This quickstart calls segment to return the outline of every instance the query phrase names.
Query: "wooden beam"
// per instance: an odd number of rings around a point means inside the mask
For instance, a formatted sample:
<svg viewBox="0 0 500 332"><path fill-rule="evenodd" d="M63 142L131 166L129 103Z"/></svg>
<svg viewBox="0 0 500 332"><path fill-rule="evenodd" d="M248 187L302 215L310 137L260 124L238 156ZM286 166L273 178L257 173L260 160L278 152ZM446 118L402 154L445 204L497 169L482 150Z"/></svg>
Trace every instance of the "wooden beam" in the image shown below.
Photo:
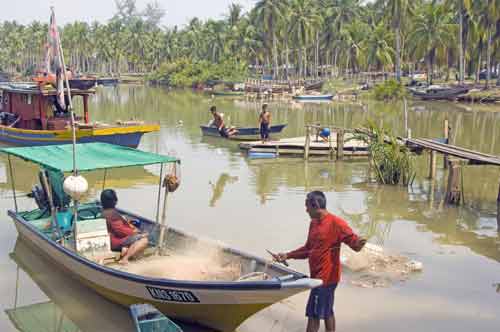
<svg viewBox="0 0 500 332"><path fill-rule="evenodd" d="M310 127L308 126L306 126L306 135L305 139L304 154L304 159L306 159L306 161L309 157L310 141Z"/></svg>
<svg viewBox="0 0 500 332"><path fill-rule="evenodd" d="M446 144L449 144L449 126L448 119L445 119L444 122L444 137ZM444 154L443 163L443 168L446 169L448 165L448 155L446 154Z"/></svg>

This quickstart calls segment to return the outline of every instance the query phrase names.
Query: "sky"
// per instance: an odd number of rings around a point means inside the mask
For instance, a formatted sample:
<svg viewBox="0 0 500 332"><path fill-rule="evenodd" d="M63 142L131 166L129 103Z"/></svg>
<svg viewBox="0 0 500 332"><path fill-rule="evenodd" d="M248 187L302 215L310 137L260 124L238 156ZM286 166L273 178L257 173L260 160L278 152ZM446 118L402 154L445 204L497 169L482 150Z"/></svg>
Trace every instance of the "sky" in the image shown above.
<svg viewBox="0 0 500 332"><path fill-rule="evenodd" d="M103 23L110 19L116 11L115 0L0 0L0 22L7 20L11 21L15 20L20 23L27 24L35 20L48 23L50 14L50 7L55 6L58 25L63 25L77 20L91 22L96 20ZM221 19L228 12L228 8L231 3L239 3L247 10L251 8L256 1L254 0L157 0L166 11L166 15L162 21L162 25L171 27L175 25L182 26L188 23L190 18L197 17L204 20L208 18ZM136 0L138 10L142 10L150 0Z"/></svg>

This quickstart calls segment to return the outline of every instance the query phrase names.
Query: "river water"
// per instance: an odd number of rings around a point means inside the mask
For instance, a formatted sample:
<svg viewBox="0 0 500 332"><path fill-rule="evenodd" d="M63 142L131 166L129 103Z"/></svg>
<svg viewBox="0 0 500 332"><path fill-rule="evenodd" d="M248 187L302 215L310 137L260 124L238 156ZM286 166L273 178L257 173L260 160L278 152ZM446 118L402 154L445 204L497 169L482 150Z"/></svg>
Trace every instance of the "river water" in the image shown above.
<svg viewBox="0 0 500 332"><path fill-rule="evenodd" d="M496 200L500 176L500 168L468 165L462 173L465 205L451 208L443 203L447 177L439 158L436 180L427 180L429 157L426 153L414 159L418 174L411 187L381 186L369 181L368 162L364 160L347 160L339 162L285 158L270 160L249 160L239 151L237 143L202 136L199 127L210 119L208 108L214 103L234 125L255 126L260 104L236 99L212 99L205 95L138 86L121 86L116 88L100 88L91 103L93 121L111 122L136 118L161 123L161 131L144 136L139 149L173 155L182 159L182 185L169 199L168 224L199 236L220 240L233 247L265 257L267 249L285 251L302 245L307 235L308 221L304 206L305 194L313 189L326 191L329 210L347 219L356 231L391 252L405 255L423 263L424 271L386 288L360 288L350 282L357 274L345 270L342 284L336 291L337 331L498 331L500 324L500 241L496 226ZM69 277L66 273L18 240L16 230L5 212L13 206L6 158L0 159L0 213L3 224L0 234L0 307L0 331L13 331L25 325L24 331L124 331L134 331L127 310L108 302ZM500 156L500 114L487 107L465 106L449 103L408 102L408 125L414 137L442 137L444 119L449 120L455 144ZM283 136L291 137L304 135L304 124L316 122L347 127L359 126L372 121L402 135L404 128L403 104L397 103L360 102L349 104L304 104L275 101L269 107L275 123L288 123ZM159 170L154 167L109 171L106 186L117 189L119 205L153 218ZM305 331L304 310L307 296L305 292L269 308L248 319L237 331ZM18 195L26 194L37 181L36 168L20 161L15 161L16 187ZM86 175L91 187L89 198L97 198L102 186L102 172ZM302 261L292 261L292 267L307 273L307 264ZM19 201L21 208L34 207L32 200L22 196ZM10 319L14 308L21 309L17 319ZM206 331L200 328L185 326L185 331Z"/></svg>

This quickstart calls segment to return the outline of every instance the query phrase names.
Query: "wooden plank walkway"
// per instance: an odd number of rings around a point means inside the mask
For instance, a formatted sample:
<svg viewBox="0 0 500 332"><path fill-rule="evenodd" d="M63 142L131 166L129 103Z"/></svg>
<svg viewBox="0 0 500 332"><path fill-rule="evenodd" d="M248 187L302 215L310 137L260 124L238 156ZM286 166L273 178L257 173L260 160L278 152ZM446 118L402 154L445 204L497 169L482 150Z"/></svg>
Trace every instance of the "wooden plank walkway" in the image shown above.
<svg viewBox="0 0 500 332"><path fill-rule="evenodd" d="M425 149L452 156L462 159L468 160L469 164L476 165L491 165L500 166L500 157L498 156L487 154L453 145L445 144L432 139L426 139L421 138L417 139L405 139L405 143L413 150L420 150Z"/></svg>
<svg viewBox="0 0 500 332"><path fill-rule="evenodd" d="M281 155L304 155L306 143L306 136L301 137L285 138L273 141L269 141L264 143L260 141L246 142L240 143L239 146L242 150L246 150L250 152L272 152ZM320 139L316 141L316 135L311 135L310 138L309 155L314 156L322 156L334 154L338 146L336 137L333 133L330 142L326 142ZM368 156L367 144L360 140L354 139L354 135L346 132L344 139L343 151L345 156Z"/></svg>

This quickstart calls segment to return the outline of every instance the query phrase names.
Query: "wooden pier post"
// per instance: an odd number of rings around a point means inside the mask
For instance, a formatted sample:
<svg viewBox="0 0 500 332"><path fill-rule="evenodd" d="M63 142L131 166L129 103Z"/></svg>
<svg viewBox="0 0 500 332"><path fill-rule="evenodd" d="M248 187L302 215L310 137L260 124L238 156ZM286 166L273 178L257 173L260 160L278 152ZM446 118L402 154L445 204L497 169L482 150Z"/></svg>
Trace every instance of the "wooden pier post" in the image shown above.
<svg viewBox="0 0 500 332"><path fill-rule="evenodd" d="M344 149L344 129L338 129L337 132L337 152L336 150L338 160L342 160L343 159Z"/></svg>
<svg viewBox="0 0 500 332"><path fill-rule="evenodd" d="M436 175L436 162L437 152L431 150L430 153L430 164L429 175L429 179L434 179Z"/></svg>
<svg viewBox="0 0 500 332"><path fill-rule="evenodd" d="M445 143L448 144L449 144L449 126L448 119L445 119L444 122L444 135ZM445 154L443 156L443 167L445 170L448 166L448 156L449 155Z"/></svg>
<svg viewBox="0 0 500 332"><path fill-rule="evenodd" d="M460 187L460 178L461 166L459 160L453 159L449 159L449 172L447 189L445 201L449 204L460 205L461 194Z"/></svg>
<svg viewBox="0 0 500 332"><path fill-rule="evenodd" d="M497 199L497 231L499 231L500 233L500 184L499 187Z"/></svg>
<svg viewBox="0 0 500 332"><path fill-rule="evenodd" d="M310 127L308 126L306 126L306 135L305 139L304 154L304 159L306 159L307 160L309 156L310 142Z"/></svg>

